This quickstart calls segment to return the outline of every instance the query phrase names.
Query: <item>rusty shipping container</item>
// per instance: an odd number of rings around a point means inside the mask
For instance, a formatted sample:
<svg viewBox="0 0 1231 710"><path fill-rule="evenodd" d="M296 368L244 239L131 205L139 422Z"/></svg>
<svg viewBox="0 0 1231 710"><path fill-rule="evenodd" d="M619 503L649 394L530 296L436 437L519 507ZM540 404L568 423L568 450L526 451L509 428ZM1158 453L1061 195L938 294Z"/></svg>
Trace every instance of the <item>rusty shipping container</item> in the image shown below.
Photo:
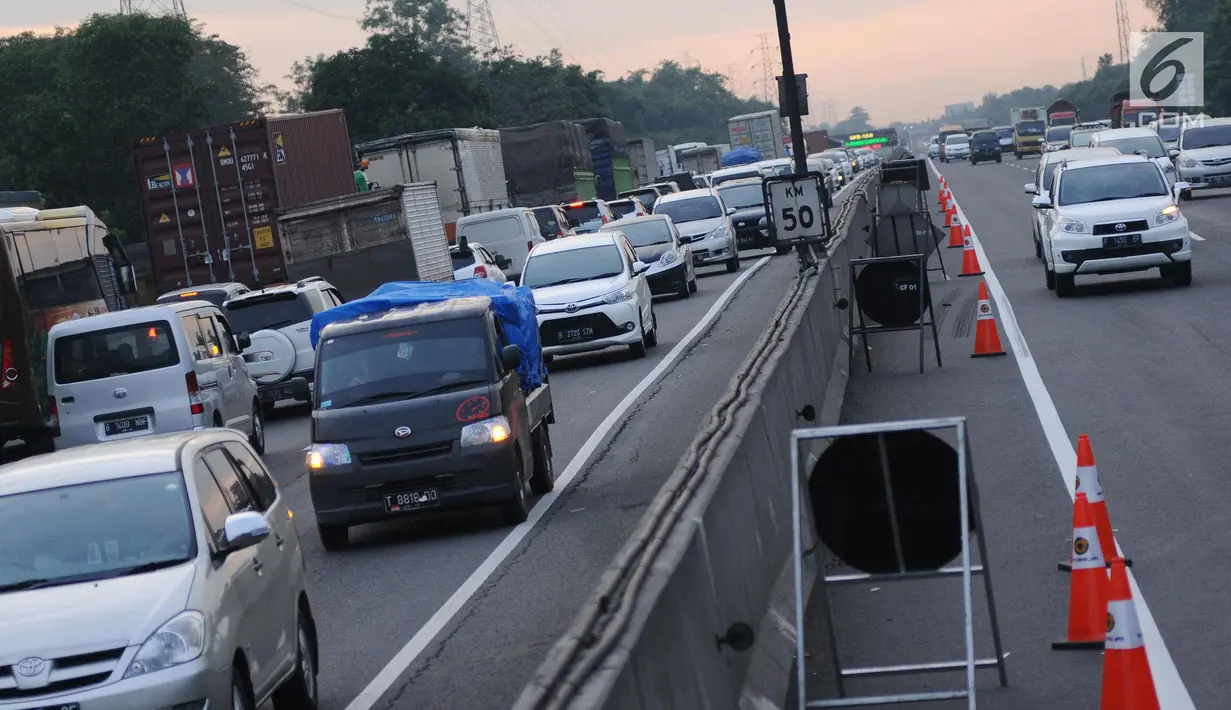
<svg viewBox="0 0 1231 710"><path fill-rule="evenodd" d="M341 109L313 113L264 117L162 137L143 138L134 143L134 159L144 215L153 279L158 293L207 283L237 281L253 287L286 281L286 269L275 212L321 199L355 193L353 162L345 117Z"/></svg>

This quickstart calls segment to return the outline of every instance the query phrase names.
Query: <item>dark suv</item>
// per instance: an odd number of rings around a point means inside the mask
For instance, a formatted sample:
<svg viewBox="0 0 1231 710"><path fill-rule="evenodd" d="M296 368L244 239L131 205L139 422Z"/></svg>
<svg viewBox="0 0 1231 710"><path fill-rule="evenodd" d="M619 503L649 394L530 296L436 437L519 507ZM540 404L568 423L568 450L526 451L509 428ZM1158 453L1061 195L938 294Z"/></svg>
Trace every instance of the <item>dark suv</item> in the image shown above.
<svg viewBox="0 0 1231 710"><path fill-rule="evenodd" d="M998 163L1002 162L999 132L993 130L976 131L971 138L970 159L971 166L981 161L993 161Z"/></svg>

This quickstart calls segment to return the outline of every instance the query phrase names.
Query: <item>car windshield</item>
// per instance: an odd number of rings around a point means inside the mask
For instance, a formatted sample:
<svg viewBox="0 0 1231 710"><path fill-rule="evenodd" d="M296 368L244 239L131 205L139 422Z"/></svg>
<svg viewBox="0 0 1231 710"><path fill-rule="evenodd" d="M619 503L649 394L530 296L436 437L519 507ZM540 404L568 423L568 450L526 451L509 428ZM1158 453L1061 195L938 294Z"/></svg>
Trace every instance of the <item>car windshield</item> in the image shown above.
<svg viewBox="0 0 1231 710"><path fill-rule="evenodd" d="M969 136L962 134L948 136L945 140L945 145L964 145L969 143Z"/></svg>
<svg viewBox="0 0 1231 710"><path fill-rule="evenodd" d="M647 209L652 208L653 204L657 201L659 194L657 190L652 188L645 188L634 191L621 193L620 196L624 198L629 197L637 197Z"/></svg>
<svg viewBox="0 0 1231 710"><path fill-rule="evenodd" d="M282 328L312 320L313 312L305 297L293 291L267 294L228 302L223 308L233 332L251 334L261 330Z"/></svg>
<svg viewBox="0 0 1231 710"><path fill-rule="evenodd" d="M635 247L641 247L671 243L671 231L666 221L658 219L621 225L618 230L623 233Z"/></svg>
<svg viewBox="0 0 1231 710"><path fill-rule="evenodd" d="M761 184L750 183L746 184L734 185L720 189L719 192L725 204L729 207L737 209L743 209L764 206L764 197Z"/></svg>
<svg viewBox="0 0 1231 710"><path fill-rule="evenodd" d="M72 384L127 374L141 373L174 366L179 363L179 355L168 321L160 320L57 337L53 345L55 383Z"/></svg>
<svg viewBox="0 0 1231 710"><path fill-rule="evenodd" d="M1116 148L1124 155L1132 155L1140 151L1149 158L1160 158L1166 155L1162 141L1155 135L1145 135L1118 139L1100 140L1100 146Z"/></svg>
<svg viewBox="0 0 1231 710"><path fill-rule="evenodd" d="M1173 124L1164 124L1158 126L1156 131L1161 139L1166 142L1174 141L1178 140L1180 133L1180 126Z"/></svg>
<svg viewBox="0 0 1231 710"><path fill-rule="evenodd" d="M0 592L94 581L145 572L186 562L197 557L196 537L183 475L179 471L101 481L0 496Z"/></svg>
<svg viewBox="0 0 1231 710"><path fill-rule="evenodd" d="M1023 136L1039 136L1043 135L1046 129L1046 125L1044 121L1040 120L1035 120L1031 121L1023 121L1017 124L1016 129L1018 135Z"/></svg>
<svg viewBox="0 0 1231 710"><path fill-rule="evenodd" d="M1167 185L1157 165L1151 162L1141 162L1092 166L1066 170L1061 174L1059 188L1059 205L1067 205L1168 195Z"/></svg>
<svg viewBox="0 0 1231 710"><path fill-rule="evenodd" d="M1046 131L1046 140L1050 142L1063 142L1067 140L1072 130L1072 126L1053 126Z"/></svg>
<svg viewBox="0 0 1231 710"><path fill-rule="evenodd" d="M554 239L565 229L559 223L558 213L555 208L549 207L539 207L532 210L539 226L541 235L548 240Z"/></svg>
<svg viewBox="0 0 1231 710"><path fill-rule="evenodd" d="M973 142L977 144L994 144L999 145L999 135L994 132L978 132L973 137Z"/></svg>
<svg viewBox="0 0 1231 710"><path fill-rule="evenodd" d="M1184 150L1190 150L1231 145L1231 125L1218 125L1220 126L1190 127L1183 132L1181 146Z"/></svg>
<svg viewBox="0 0 1231 710"><path fill-rule="evenodd" d="M1013 129L1009 127L997 129L998 137L1001 139L1012 139L1013 135Z"/></svg>
<svg viewBox="0 0 1231 710"><path fill-rule="evenodd" d="M1070 134L1069 140L1071 147L1087 147L1090 145L1093 135L1098 131L1075 131Z"/></svg>
<svg viewBox="0 0 1231 710"><path fill-rule="evenodd" d="M634 213L638 207L630 200L619 200L608 203L608 206L614 217L619 218Z"/></svg>
<svg viewBox="0 0 1231 710"><path fill-rule="evenodd" d="M671 217L676 224L718 218L723 216L723 210L718 200L710 195L701 197L677 200L669 202L661 202L655 206L654 214L665 214Z"/></svg>
<svg viewBox="0 0 1231 710"><path fill-rule="evenodd" d="M466 236L469 241L495 245L512 237L516 237L522 233L521 224L517 212L503 216L469 223L462 222L458 224L456 237Z"/></svg>
<svg viewBox="0 0 1231 710"><path fill-rule="evenodd" d="M321 409L336 409L385 400L408 399L413 397L446 392L451 388L459 389L488 381L494 360L491 354L486 323L482 318L470 317L449 320L419 323L388 329L357 333L323 339L317 351L319 376L316 385L316 396Z"/></svg>
<svg viewBox="0 0 1231 710"><path fill-rule="evenodd" d="M608 244L532 255L525 267L522 279L522 285L532 288L538 288L614 277L623 273L625 265L619 249L615 244Z"/></svg>

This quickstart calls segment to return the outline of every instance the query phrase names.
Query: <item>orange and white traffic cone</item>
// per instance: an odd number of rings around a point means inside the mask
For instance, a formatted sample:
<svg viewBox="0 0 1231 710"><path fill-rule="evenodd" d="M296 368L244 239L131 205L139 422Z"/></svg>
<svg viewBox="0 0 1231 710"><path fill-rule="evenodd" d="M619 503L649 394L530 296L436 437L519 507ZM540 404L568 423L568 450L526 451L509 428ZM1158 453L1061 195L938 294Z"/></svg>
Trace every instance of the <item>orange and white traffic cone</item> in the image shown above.
<svg viewBox="0 0 1231 710"><path fill-rule="evenodd" d="M1053 642L1052 648L1058 650L1102 649L1106 634L1107 588L1108 580L1105 561L1100 548L1097 531L1085 494L1078 492L1074 509L1072 547L1073 568L1070 583L1069 617L1067 635L1065 641Z"/></svg>
<svg viewBox="0 0 1231 710"><path fill-rule="evenodd" d="M960 219L957 219L949 228L949 240L947 246L949 248L959 248L963 247L965 242L963 237Z"/></svg>
<svg viewBox="0 0 1231 710"><path fill-rule="evenodd" d="M1160 705L1153 681L1139 620L1135 608L1124 560L1117 556L1112 558L1106 617L1106 626L1101 703L1100 710L1159 710Z"/></svg>
<svg viewBox="0 0 1231 710"><path fill-rule="evenodd" d="M973 246L973 238L968 236L963 239L963 261L962 270L959 276L978 276L984 274Z"/></svg>
<svg viewBox="0 0 1231 710"><path fill-rule="evenodd" d="M938 196L937 200L938 204L943 211L943 209L947 202L948 196L947 190L942 184L938 192Z"/></svg>
<svg viewBox="0 0 1231 710"><path fill-rule="evenodd" d="M1001 344L987 289L986 283L981 281L978 290L978 307L976 317L976 337L974 350L972 357L977 358L981 357L1002 356L1006 354Z"/></svg>
<svg viewBox="0 0 1231 710"><path fill-rule="evenodd" d="M1075 491L1085 493L1089 501L1098 531L1101 547L1108 555L1117 553L1112 526L1109 519L1108 510L1088 435L1080 434L1078 443ZM1066 572L1071 571L1071 566L1060 563L1057 568ZM1132 559L1125 559L1126 566L1132 567Z"/></svg>
<svg viewBox="0 0 1231 710"><path fill-rule="evenodd" d="M959 222L955 207L951 201L946 207L945 218L946 218L945 225L946 227L950 227Z"/></svg>

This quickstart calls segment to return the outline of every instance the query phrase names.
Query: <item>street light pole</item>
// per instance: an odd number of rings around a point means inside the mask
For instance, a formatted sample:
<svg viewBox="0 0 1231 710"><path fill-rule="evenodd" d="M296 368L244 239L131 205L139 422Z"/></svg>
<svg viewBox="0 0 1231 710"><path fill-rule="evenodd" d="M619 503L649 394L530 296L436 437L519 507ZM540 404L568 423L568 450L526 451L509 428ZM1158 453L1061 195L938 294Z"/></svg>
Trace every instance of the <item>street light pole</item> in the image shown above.
<svg viewBox="0 0 1231 710"><path fill-rule="evenodd" d="M790 125L792 142L792 152L796 174L807 174L806 150L803 137L802 117L800 115L798 88L794 66L785 0L774 0L782 66L785 108Z"/></svg>

